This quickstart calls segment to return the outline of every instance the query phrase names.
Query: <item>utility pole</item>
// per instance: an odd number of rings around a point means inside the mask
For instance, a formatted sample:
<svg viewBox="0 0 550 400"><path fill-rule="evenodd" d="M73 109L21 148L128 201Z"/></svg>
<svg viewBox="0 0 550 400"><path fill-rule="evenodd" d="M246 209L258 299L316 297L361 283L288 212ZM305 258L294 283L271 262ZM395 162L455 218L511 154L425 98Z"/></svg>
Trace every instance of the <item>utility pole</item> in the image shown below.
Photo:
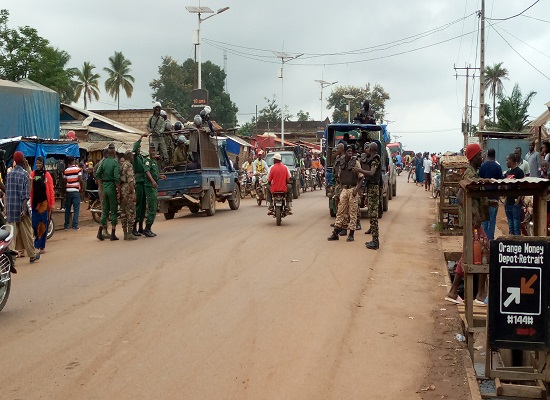
<svg viewBox="0 0 550 400"><path fill-rule="evenodd" d="M469 70L475 70L479 69L468 65L465 67L454 67L455 71L460 70L466 70L466 75L459 75L455 73L455 78L462 77L466 77L465 96L464 119L463 126L464 147L468 146L469 123L468 124L469 118L468 119L469 114L468 112L469 108L468 104L469 84ZM472 76L472 78L475 78L475 71Z"/></svg>
<svg viewBox="0 0 550 400"><path fill-rule="evenodd" d="M485 90L485 78L484 74L485 68L485 0L481 0L480 27L480 88L479 120L478 131L484 130L485 121L484 123L485 112L484 108L485 100L484 96Z"/></svg>

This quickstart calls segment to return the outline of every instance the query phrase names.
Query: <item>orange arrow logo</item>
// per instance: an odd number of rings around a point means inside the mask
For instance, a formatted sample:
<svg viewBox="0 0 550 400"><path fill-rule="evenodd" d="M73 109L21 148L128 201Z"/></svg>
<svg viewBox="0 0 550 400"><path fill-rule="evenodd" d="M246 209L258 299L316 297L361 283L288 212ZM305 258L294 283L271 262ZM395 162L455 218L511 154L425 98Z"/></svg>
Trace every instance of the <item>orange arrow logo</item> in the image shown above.
<svg viewBox="0 0 550 400"><path fill-rule="evenodd" d="M521 290L521 294L534 294L534 289L531 287L533 284L537 279L537 275L535 273L526 283L526 278L522 277L521 280L521 286L520 284Z"/></svg>

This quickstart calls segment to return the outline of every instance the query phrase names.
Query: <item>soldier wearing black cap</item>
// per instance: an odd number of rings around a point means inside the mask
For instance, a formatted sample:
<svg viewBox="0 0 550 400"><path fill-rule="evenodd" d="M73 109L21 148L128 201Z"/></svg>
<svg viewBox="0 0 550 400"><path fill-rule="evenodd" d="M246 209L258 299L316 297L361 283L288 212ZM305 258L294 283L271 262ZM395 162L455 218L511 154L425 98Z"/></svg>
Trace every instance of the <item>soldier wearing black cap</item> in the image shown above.
<svg viewBox="0 0 550 400"><path fill-rule="evenodd" d="M118 240L115 233L117 222L118 203L120 192L120 167L116 155L115 145L112 142L108 147L108 154L106 159L102 161L96 176L97 180L100 181L103 189L102 194L103 195L102 202L103 208L102 212L101 225L98 231L97 238L102 241L104 240L102 231L104 227L106 227L108 217L111 216L112 229L110 239L111 241Z"/></svg>

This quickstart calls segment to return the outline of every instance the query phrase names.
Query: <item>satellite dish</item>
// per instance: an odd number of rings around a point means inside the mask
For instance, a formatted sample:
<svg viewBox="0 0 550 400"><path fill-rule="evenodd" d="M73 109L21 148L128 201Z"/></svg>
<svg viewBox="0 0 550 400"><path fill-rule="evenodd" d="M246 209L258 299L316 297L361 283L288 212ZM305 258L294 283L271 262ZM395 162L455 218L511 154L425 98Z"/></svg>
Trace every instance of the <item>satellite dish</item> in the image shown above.
<svg viewBox="0 0 550 400"><path fill-rule="evenodd" d="M83 120L82 125L84 127L85 127L89 126L92 122L94 118L93 116L91 116L87 117L87 118Z"/></svg>

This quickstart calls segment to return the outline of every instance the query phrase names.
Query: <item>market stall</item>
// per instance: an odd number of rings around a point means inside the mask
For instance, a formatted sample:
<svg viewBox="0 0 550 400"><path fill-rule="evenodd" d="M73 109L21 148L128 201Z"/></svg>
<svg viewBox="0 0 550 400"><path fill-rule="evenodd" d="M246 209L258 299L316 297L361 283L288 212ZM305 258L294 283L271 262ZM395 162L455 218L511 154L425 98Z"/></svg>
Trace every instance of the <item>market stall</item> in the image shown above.
<svg viewBox="0 0 550 400"><path fill-rule="evenodd" d="M465 156L441 156L440 187L439 214L440 234L445 236L462 235L462 222L459 217L459 207L457 201L457 196L459 188L459 182L463 174L469 163Z"/></svg>

